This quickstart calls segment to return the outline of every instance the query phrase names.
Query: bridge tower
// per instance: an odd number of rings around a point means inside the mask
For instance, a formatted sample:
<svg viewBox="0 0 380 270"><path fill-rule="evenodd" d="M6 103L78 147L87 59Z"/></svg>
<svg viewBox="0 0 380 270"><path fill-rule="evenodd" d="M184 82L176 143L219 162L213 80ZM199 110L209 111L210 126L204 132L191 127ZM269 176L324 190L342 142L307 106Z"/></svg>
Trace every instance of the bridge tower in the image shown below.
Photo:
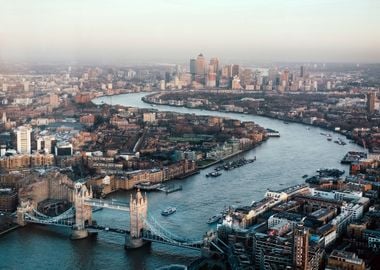
<svg viewBox="0 0 380 270"><path fill-rule="evenodd" d="M28 200L29 201L21 201L19 207L18 205L16 214L17 220L17 224L21 226L25 226L27 224L25 220L25 214L27 213L31 213L33 210L33 208L37 208L33 205L33 202Z"/></svg>
<svg viewBox="0 0 380 270"><path fill-rule="evenodd" d="M144 223L147 216L148 204L147 196L142 195L139 188L134 199L131 193L130 202L130 234L126 236L125 241L125 249L131 249L138 248L142 246L147 243L147 242L142 239L142 232L144 228Z"/></svg>
<svg viewBox="0 0 380 270"><path fill-rule="evenodd" d="M92 225L92 210L91 206L85 205L85 200L92 199L93 195L92 193L92 189L88 190L86 186L80 183L76 183L73 193L73 201L75 209L75 224L73 227L71 238L74 239L82 239L88 237L88 232L85 225Z"/></svg>

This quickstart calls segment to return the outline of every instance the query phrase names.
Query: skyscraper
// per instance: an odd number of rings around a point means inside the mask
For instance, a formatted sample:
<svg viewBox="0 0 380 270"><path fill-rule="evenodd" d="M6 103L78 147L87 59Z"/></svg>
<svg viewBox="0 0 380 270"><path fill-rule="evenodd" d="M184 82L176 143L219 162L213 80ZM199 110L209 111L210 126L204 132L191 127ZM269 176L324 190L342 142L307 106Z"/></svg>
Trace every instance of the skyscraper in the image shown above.
<svg viewBox="0 0 380 270"><path fill-rule="evenodd" d="M376 97L375 93L372 92L367 94L367 109L368 113L373 113L375 109L375 103Z"/></svg>
<svg viewBox="0 0 380 270"><path fill-rule="evenodd" d="M200 83L204 83L205 81L206 66L206 62L204 57L202 53L200 53L197 58L196 61L196 76L195 80Z"/></svg>
<svg viewBox="0 0 380 270"><path fill-rule="evenodd" d="M308 230L304 227L303 223L299 223L294 226L293 233L293 266L295 270L307 270L308 268L308 247L309 241L308 243L309 234Z"/></svg>
<svg viewBox="0 0 380 270"><path fill-rule="evenodd" d="M212 58L211 57L209 67L213 68L212 69L212 72L217 73L218 73L219 67L219 62L218 58L214 58L216 57Z"/></svg>
<svg viewBox="0 0 380 270"><path fill-rule="evenodd" d="M31 152L31 133L32 129L30 127L26 126L21 126L16 130L17 140L17 152L21 154L30 154Z"/></svg>
<svg viewBox="0 0 380 270"><path fill-rule="evenodd" d="M190 73L193 81L194 79L195 81L196 69L196 60L194 59L190 59Z"/></svg>
<svg viewBox="0 0 380 270"><path fill-rule="evenodd" d="M239 72L240 68L239 65L233 64L231 67L231 77L238 76L239 76Z"/></svg>
<svg viewBox="0 0 380 270"><path fill-rule="evenodd" d="M216 78L217 76L215 70L214 72L214 67L211 65L209 65L206 79L206 86L211 88L216 87Z"/></svg>
<svg viewBox="0 0 380 270"><path fill-rule="evenodd" d="M300 76L302 79L305 75L305 70L303 64L300 68Z"/></svg>
<svg viewBox="0 0 380 270"><path fill-rule="evenodd" d="M210 87L215 87L219 85L219 62L218 58L214 58L216 57L212 58L211 57L208 69L207 78L207 86Z"/></svg>

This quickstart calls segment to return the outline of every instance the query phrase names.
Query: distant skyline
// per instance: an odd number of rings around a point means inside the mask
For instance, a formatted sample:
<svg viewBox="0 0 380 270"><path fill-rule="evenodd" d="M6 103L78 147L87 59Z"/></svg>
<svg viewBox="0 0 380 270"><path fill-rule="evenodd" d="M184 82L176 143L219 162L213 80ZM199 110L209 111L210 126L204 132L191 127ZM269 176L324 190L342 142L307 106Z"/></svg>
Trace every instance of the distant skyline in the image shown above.
<svg viewBox="0 0 380 270"><path fill-rule="evenodd" d="M10 61L47 62L51 61L68 62L112 64L130 64L144 62L184 62L202 52L208 59L215 56L227 61L258 62L335 62L380 63L380 1L376 0L196 0L140 0L136 1L122 0L0 0L0 61Z"/></svg>

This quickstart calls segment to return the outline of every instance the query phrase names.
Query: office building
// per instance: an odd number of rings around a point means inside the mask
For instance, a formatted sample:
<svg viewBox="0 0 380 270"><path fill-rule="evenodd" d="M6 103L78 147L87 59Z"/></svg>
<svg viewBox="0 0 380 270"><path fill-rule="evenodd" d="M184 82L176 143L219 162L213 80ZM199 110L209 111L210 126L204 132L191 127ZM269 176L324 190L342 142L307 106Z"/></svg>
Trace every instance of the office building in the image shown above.
<svg viewBox="0 0 380 270"><path fill-rule="evenodd" d="M304 66L301 66L300 69L300 77L303 78L304 78L305 74L305 70Z"/></svg>
<svg viewBox="0 0 380 270"><path fill-rule="evenodd" d="M204 54L199 54L196 60L196 68L195 81L199 82L197 83L203 83L203 85L205 81L206 67L206 61L204 56L202 55Z"/></svg>
<svg viewBox="0 0 380 270"><path fill-rule="evenodd" d="M190 59L190 72L192 80L195 80L196 70L196 59Z"/></svg>
<svg viewBox="0 0 380 270"><path fill-rule="evenodd" d="M375 93L372 92L367 94L367 110L369 113L373 113L375 109L376 96Z"/></svg>

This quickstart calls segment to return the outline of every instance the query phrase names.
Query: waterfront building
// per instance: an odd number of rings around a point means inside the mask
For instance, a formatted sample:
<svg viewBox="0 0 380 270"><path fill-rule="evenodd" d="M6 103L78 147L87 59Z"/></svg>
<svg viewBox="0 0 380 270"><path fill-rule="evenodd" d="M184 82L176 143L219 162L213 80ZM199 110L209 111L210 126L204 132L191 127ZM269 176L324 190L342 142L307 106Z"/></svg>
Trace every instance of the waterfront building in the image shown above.
<svg viewBox="0 0 380 270"><path fill-rule="evenodd" d="M16 130L17 142L17 152L21 154L30 154L31 152L31 135L32 129L28 126L21 126Z"/></svg>
<svg viewBox="0 0 380 270"><path fill-rule="evenodd" d="M18 201L17 200L17 191L13 189L9 188L3 188L1 189L0 190L0 211L10 212L14 212L16 209Z"/></svg>

